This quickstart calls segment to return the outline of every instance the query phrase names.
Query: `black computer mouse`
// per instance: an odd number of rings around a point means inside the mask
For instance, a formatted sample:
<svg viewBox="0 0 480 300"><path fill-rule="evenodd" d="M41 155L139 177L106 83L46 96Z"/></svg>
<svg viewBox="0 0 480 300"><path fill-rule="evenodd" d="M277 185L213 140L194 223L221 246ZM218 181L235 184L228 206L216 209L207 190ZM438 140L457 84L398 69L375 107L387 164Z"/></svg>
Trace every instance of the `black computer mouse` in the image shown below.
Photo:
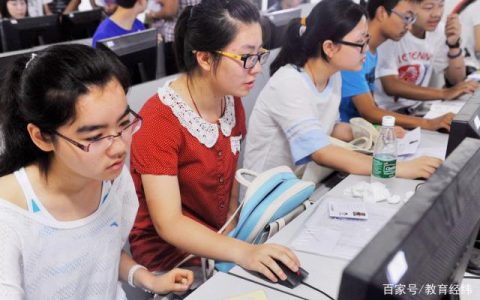
<svg viewBox="0 0 480 300"><path fill-rule="evenodd" d="M437 132L442 133L448 134L449 133L448 129L444 128L441 128L437 129Z"/></svg>
<svg viewBox="0 0 480 300"><path fill-rule="evenodd" d="M275 260L275 261L286 275L288 279L284 280L278 279L277 283L287 287L290 288L294 288L300 284L304 279L306 279L309 273L304 269L300 267L299 268L297 272L292 271L288 266L284 265L281 261L277 260Z"/></svg>

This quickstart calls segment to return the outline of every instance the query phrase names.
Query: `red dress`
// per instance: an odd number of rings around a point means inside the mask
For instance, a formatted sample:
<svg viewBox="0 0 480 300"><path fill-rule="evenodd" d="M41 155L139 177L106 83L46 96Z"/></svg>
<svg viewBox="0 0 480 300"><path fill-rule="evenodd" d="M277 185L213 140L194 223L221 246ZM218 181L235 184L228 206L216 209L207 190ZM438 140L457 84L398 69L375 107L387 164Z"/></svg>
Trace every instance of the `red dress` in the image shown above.
<svg viewBox="0 0 480 300"><path fill-rule="evenodd" d="M136 261L151 270L160 271L171 269L189 254L172 246L159 237L152 222L145 199L141 178L141 174L178 176L183 214L216 231L225 223L228 211L231 191L240 150L240 141L245 137L246 131L244 110L240 98L226 97L224 114L217 124L209 123L201 118L171 89L166 86L159 89L158 94L149 99L140 111L143 121L141 129L133 136L130 168L139 200L139 208L134 226L129 237L132 255Z"/></svg>

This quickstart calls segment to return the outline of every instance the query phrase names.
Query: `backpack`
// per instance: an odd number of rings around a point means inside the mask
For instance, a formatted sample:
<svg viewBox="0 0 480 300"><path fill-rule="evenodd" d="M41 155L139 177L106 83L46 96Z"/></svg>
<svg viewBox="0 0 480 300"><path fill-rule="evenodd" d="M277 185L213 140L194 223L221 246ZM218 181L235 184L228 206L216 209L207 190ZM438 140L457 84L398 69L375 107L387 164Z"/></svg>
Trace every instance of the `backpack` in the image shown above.
<svg viewBox="0 0 480 300"><path fill-rule="evenodd" d="M240 211L240 215L236 227L229 232L228 236L252 243L258 244L262 243L272 236L302 212L311 204L308 198L313 194L315 187L315 183L298 179L291 169L286 166L281 166L266 171L260 174L247 169L240 169L236 171L235 178L239 183L247 188L245 195L239 205L237 209L217 233L221 234L237 215ZM213 273L214 269L224 272L227 272L236 265L230 262L215 262L211 259L202 258L203 278L205 282ZM185 262L191 259L195 255L190 255L175 266L179 267ZM245 175L255 178L250 182Z"/></svg>
<svg viewBox="0 0 480 300"><path fill-rule="evenodd" d="M315 187L313 182L299 180L289 167L281 166L269 170L259 174L250 170L242 169L237 170L236 174L236 178L239 183L247 187L245 195L237 210L227 222L224 227L226 227L237 213L241 209L237 225L228 235L229 236L249 243L260 244L270 237L286 224L284 217L289 216L287 221L289 221L305 210L308 204L304 204L314 191ZM228 272L234 265L233 263L225 262L216 262L215 267L218 271ZM248 181L244 175L255 177L252 181Z"/></svg>

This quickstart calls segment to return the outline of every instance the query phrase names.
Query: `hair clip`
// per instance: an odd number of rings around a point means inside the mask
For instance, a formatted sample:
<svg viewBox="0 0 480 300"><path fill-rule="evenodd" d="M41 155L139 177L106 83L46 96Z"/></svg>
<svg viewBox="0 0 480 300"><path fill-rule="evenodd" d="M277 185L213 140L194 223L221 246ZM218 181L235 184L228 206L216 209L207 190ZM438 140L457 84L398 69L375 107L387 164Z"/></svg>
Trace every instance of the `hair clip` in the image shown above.
<svg viewBox="0 0 480 300"><path fill-rule="evenodd" d="M25 69L27 69L29 65L37 55L36 53L32 53L31 56L31 58L26 62Z"/></svg>
<svg viewBox="0 0 480 300"><path fill-rule="evenodd" d="M307 18L305 17L301 17L300 19L300 23L301 25L306 27L307 25Z"/></svg>
<svg viewBox="0 0 480 300"><path fill-rule="evenodd" d="M301 19L300 17L300 25L301 25L299 29L299 36L302 36L306 30L306 17L302 17Z"/></svg>

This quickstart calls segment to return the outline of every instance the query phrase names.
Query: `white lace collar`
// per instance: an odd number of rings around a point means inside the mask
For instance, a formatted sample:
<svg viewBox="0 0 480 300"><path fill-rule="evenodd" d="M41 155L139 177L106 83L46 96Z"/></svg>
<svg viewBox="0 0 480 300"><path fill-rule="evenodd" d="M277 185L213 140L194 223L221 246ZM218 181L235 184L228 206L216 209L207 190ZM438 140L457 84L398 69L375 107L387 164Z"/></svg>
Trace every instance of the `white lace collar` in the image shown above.
<svg viewBox="0 0 480 300"><path fill-rule="evenodd" d="M158 94L163 104L164 104L170 107L173 113L177 118L182 126L186 128L189 132L191 134L207 147L210 148L214 146L218 139L219 131L217 124L211 123L203 119L188 105L185 102L174 90L169 87L170 82L167 82L164 87L160 87L158 90ZM219 120L221 130L224 136L230 136L232 129L236 123L235 115L234 98L231 96L225 96L225 106L226 104L224 115Z"/></svg>

